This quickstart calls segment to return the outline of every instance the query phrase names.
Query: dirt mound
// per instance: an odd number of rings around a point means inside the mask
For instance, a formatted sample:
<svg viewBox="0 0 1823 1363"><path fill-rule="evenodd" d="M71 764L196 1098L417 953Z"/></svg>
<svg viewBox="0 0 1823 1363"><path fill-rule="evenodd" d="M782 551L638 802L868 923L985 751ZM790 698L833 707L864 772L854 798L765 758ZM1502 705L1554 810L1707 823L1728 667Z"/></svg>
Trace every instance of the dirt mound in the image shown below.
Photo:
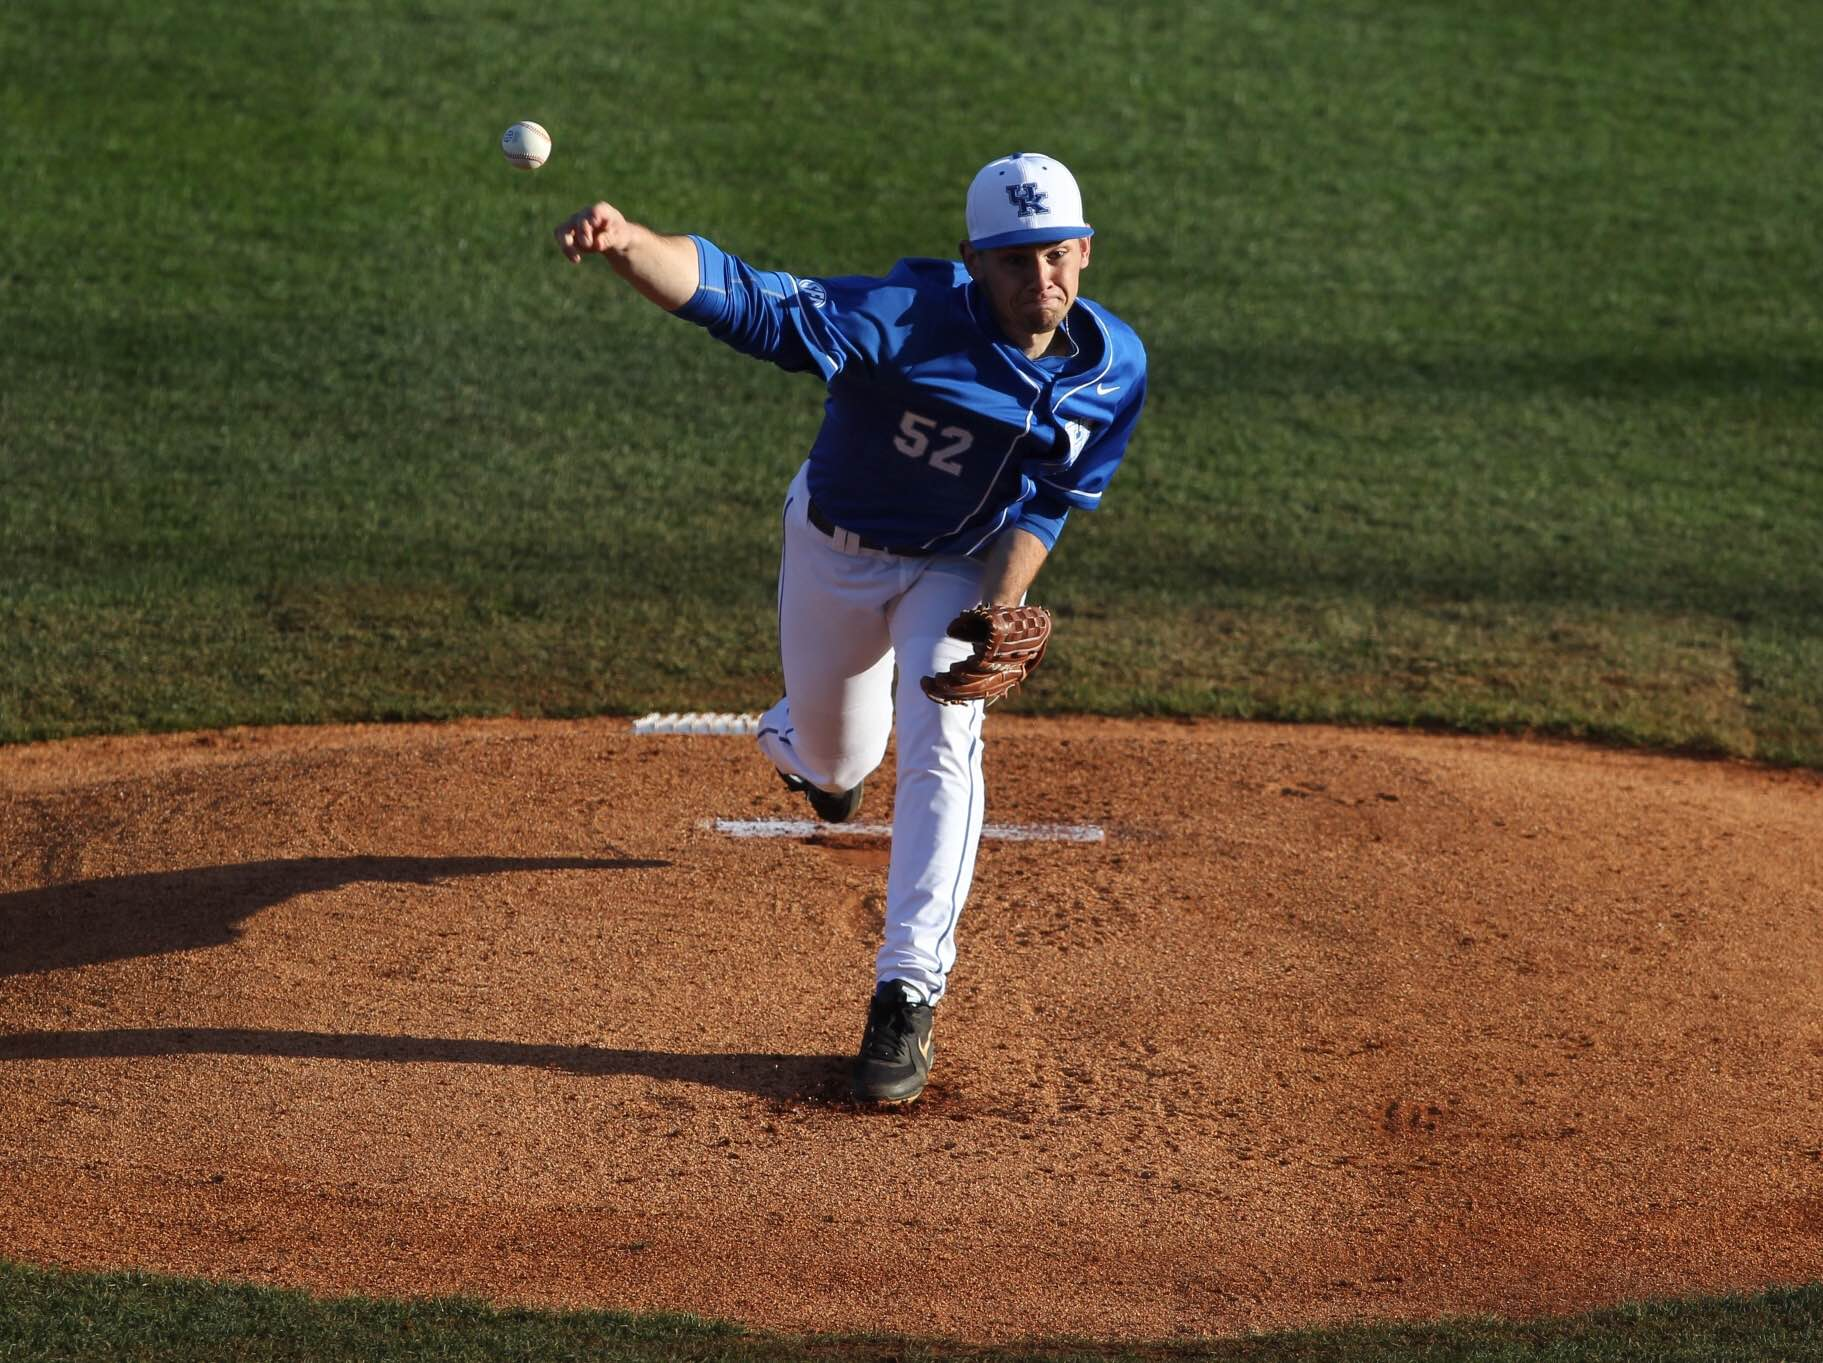
<svg viewBox="0 0 1823 1363"><path fill-rule="evenodd" d="M1546 745L1309 728L994 718L988 752L991 823L1099 825L1101 842L985 841L926 1099L905 1112L858 1112L843 1095L870 981L886 844L879 836L732 838L712 822L804 817L744 739L634 736L618 721L254 731L0 748L0 1255L85 1268L123 1265L369 1294L477 1293L505 1302L687 1310L785 1330L861 1329L1006 1341L1034 1334L1140 1338L1469 1312L1530 1313L1823 1277L1823 782L1813 775ZM890 780L869 784L869 820L889 817Z"/></svg>

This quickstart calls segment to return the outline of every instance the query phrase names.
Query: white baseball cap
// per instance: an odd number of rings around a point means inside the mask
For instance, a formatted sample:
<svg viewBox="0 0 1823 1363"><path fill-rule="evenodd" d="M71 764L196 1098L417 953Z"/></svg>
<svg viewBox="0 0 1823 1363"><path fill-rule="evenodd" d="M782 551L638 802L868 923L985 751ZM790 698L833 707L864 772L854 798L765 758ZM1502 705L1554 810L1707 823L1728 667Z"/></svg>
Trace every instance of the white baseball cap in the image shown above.
<svg viewBox="0 0 1823 1363"><path fill-rule="evenodd" d="M966 205L967 243L977 251L1007 246L1089 237L1094 230L1084 221L1080 191L1073 176L1061 162L1038 153L1020 152L992 161L978 172L969 188Z"/></svg>

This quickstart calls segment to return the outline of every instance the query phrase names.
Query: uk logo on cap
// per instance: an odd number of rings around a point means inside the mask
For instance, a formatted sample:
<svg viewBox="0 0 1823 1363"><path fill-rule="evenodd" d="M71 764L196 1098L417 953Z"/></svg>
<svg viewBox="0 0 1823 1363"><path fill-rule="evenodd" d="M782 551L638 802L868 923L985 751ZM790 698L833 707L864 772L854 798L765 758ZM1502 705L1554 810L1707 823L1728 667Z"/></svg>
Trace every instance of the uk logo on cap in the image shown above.
<svg viewBox="0 0 1823 1363"><path fill-rule="evenodd" d="M1070 171L1060 162L1042 154L1020 152L991 162L980 170L969 187L966 204L967 241L974 250L990 250L1000 247L1090 237L1093 229L1084 220L1080 191Z"/></svg>
<svg viewBox="0 0 1823 1363"><path fill-rule="evenodd" d="M1017 215L1022 218L1043 214L1047 211L1047 195L1036 182L1023 182L1019 184L1006 186L1006 194Z"/></svg>

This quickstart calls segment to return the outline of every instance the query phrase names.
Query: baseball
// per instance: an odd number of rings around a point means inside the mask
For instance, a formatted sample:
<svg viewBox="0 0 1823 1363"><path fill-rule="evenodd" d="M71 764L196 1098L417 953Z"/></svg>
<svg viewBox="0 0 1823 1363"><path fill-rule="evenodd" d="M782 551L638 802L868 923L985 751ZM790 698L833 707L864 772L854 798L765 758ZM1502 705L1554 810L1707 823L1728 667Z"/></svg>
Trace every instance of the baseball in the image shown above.
<svg viewBox="0 0 1823 1363"><path fill-rule="evenodd" d="M501 139L502 152L510 164L523 170L534 170L545 164L551 152L552 142L549 134L540 124L530 121L522 121L514 124L506 130Z"/></svg>

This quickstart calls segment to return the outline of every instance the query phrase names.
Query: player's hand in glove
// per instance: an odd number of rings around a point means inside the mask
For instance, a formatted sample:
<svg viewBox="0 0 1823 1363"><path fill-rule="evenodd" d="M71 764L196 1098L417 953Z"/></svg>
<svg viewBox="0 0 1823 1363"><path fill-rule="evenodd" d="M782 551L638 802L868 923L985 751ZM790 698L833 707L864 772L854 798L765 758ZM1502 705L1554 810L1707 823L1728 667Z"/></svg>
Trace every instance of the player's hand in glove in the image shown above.
<svg viewBox="0 0 1823 1363"><path fill-rule="evenodd" d="M945 704L964 704L975 700L991 704L1019 686L1042 661L1051 631L1050 612L1037 606L981 605L961 613L949 624L947 635L974 644L971 654L935 676L921 678L921 688L934 701Z"/></svg>

